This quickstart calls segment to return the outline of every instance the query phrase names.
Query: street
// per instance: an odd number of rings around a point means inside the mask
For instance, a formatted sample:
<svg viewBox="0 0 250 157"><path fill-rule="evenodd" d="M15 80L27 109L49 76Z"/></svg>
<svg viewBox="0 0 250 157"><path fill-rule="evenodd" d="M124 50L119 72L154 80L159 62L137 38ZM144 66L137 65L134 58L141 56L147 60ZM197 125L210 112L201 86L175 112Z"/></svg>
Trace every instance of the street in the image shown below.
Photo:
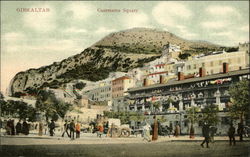
<svg viewBox="0 0 250 157"><path fill-rule="evenodd" d="M178 157L182 156L189 157L199 157L203 156L216 157L234 157L238 156L243 157L249 157L250 151L250 144L249 139L243 142L237 142L235 146L229 146L228 140L227 142L225 137L218 138L214 143L210 144L210 148L202 148L200 145L202 137L197 137L193 140L188 141L188 137L181 137L177 138L171 137L160 137L159 141L153 142L149 142L143 141L141 137L123 138L107 138L105 137L100 139L93 135L89 134L84 136L79 139L71 141L69 138L53 137L39 137L35 136L27 137L22 136L20 137L10 137L1 136L1 157L7 157L20 156L27 157L27 156L34 157L39 156L43 157L50 156L56 156L65 157L69 156L76 157L74 156L89 157L151 157L155 157L174 156Z"/></svg>

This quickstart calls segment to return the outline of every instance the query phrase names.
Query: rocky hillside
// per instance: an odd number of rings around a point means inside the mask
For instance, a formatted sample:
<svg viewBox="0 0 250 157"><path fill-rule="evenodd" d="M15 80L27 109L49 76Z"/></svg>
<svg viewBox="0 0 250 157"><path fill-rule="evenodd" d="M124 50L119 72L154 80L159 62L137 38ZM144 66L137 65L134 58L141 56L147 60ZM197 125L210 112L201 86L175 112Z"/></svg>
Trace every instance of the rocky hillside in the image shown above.
<svg viewBox="0 0 250 157"><path fill-rule="evenodd" d="M127 53L152 54L161 53L163 46L167 44L167 42L180 46L183 52L198 53L202 53L215 50L220 49L220 46L204 41L193 41L184 39L173 34L169 32L164 31L155 29L141 28L133 28L135 29L131 29L110 34L93 45L93 46L103 48L108 48L113 50L114 51L118 51Z"/></svg>
<svg viewBox="0 0 250 157"><path fill-rule="evenodd" d="M60 62L56 62L50 65L35 69L30 69L24 72L18 73L12 80L10 87L11 96L19 96L23 93L35 93L39 89L46 87L57 88L62 86L67 83L77 79L96 81L108 78L109 72L118 71L126 72L130 69L143 66L143 64L154 60L160 56L163 45L168 42L179 45L183 50L192 52L202 50L213 50L218 48L218 46L204 42L195 42L182 39L169 32L155 30L151 29L137 28L111 34L96 43L79 54L68 58Z"/></svg>

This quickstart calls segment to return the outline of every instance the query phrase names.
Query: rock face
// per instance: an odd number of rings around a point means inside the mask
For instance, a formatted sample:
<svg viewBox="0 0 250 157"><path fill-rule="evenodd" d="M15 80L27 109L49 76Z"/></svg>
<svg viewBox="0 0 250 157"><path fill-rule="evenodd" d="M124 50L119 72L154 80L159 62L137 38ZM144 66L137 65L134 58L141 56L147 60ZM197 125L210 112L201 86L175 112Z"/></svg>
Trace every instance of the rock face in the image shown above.
<svg viewBox="0 0 250 157"><path fill-rule="evenodd" d="M192 51L198 48L205 48L211 50L217 49L218 46L203 42L195 42L182 39L168 32L155 30L151 29L138 28L134 29L113 33L104 38L85 50L81 53L63 60L64 61L52 63L53 64L36 69L30 69L24 72L21 72L15 75L10 85L10 94L13 96L19 96L23 93L33 93L39 89L44 88L42 87L58 88L74 80L80 79L84 80L97 81L107 78L110 72L119 71L126 72L130 69L143 66L143 64L156 59L161 56L162 47L168 42L179 45L183 51L184 50Z"/></svg>

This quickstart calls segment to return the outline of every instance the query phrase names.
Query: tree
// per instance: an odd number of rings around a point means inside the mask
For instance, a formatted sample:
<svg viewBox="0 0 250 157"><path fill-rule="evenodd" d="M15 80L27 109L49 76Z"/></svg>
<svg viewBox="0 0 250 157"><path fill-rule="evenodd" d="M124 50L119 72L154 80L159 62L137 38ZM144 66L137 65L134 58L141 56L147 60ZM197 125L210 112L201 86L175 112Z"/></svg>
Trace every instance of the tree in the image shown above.
<svg viewBox="0 0 250 157"><path fill-rule="evenodd" d="M245 80L238 82L232 85L229 89L229 93L231 98L231 102L232 104L229 108L229 112L232 119L240 119L240 122L243 123L244 119L244 118L248 113L249 115L250 110L250 106L249 104L250 100L249 87L249 80Z"/></svg>
<svg viewBox="0 0 250 157"><path fill-rule="evenodd" d="M37 110L45 113L46 121L50 120L48 119L50 118L56 121L59 117L64 118L64 115L65 117L67 111L72 110L72 105L68 103L66 103L61 100L57 99L54 93L50 91L49 91L42 90L38 92L38 98L37 96L36 106Z"/></svg>
<svg viewBox="0 0 250 157"><path fill-rule="evenodd" d="M36 119L36 109L30 105L29 105L26 103L21 101L17 101L15 106L16 112L17 116L18 114L19 119L24 119L28 118L30 122L31 121L35 121Z"/></svg>
<svg viewBox="0 0 250 157"><path fill-rule="evenodd" d="M198 107L192 106L192 107L186 110L187 114L188 121L191 122L190 134L190 138L193 138L194 137L194 133L195 131L193 125L193 124L199 120L199 115L197 114L200 110L200 108Z"/></svg>
<svg viewBox="0 0 250 157"><path fill-rule="evenodd" d="M181 53L177 56L181 59L184 60L188 58L190 56L192 55L189 53L182 53L184 54Z"/></svg>
<svg viewBox="0 0 250 157"><path fill-rule="evenodd" d="M158 111L161 105L160 101L157 101L153 103L153 106L156 112L157 109Z"/></svg>
<svg viewBox="0 0 250 157"><path fill-rule="evenodd" d="M79 90L81 90L87 85L85 84L87 83L79 82L75 84L75 88Z"/></svg>
<svg viewBox="0 0 250 157"><path fill-rule="evenodd" d="M30 122L31 121L35 121L36 119L36 109L30 105L25 102L21 101L8 100L7 102L3 100L0 100L1 106L1 116L10 116L10 115L15 118L24 119L28 118Z"/></svg>
<svg viewBox="0 0 250 157"><path fill-rule="evenodd" d="M203 121L206 122L211 125L217 125L218 121L219 123L219 118L218 114L219 110L218 105L214 104L210 104L212 105L206 105L204 109L202 109L203 117Z"/></svg>

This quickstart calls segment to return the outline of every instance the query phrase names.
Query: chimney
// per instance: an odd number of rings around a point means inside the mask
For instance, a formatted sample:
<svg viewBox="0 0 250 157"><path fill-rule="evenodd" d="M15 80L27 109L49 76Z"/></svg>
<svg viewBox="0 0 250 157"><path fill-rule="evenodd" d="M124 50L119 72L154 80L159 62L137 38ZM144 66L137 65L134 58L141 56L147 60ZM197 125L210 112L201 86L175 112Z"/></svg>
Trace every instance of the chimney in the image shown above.
<svg viewBox="0 0 250 157"><path fill-rule="evenodd" d="M200 69L199 67L199 77L203 77L206 76L206 72L205 68L201 67Z"/></svg>
<svg viewBox="0 0 250 157"><path fill-rule="evenodd" d="M160 76L160 84L163 84L164 82L164 78L161 74Z"/></svg>
<svg viewBox="0 0 250 157"><path fill-rule="evenodd" d="M178 72L178 78L179 82L180 80L184 80L184 74L182 72Z"/></svg>
<svg viewBox="0 0 250 157"><path fill-rule="evenodd" d="M148 86L148 80L149 79L145 78L143 84L143 86Z"/></svg>
<svg viewBox="0 0 250 157"><path fill-rule="evenodd" d="M229 71L229 64L224 62L223 65L223 73L228 73Z"/></svg>

